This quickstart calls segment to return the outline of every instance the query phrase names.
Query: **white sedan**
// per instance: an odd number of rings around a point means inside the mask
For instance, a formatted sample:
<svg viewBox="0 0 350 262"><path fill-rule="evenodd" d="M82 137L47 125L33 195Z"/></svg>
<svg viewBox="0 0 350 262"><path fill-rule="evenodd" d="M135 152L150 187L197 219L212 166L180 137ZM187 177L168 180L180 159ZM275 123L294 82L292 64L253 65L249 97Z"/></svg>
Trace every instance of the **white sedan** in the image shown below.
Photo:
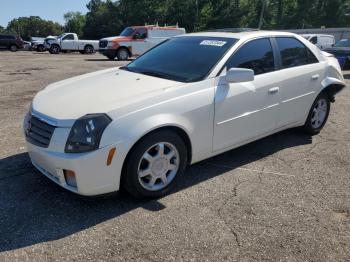
<svg viewBox="0 0 350 262"><path fill-rule="evenodd" d="M240 33L195 33L172 38L157 46L124 67L114 68L79 76L49 85L36 95L24 122L24 128L29 155L34 166L45 175L61 186L78 194L90 196L118 191L122 186L134 196L140 198L160 197L172 190L188 164L192 164L288 128L301 127L311 135L319 133L326 123L334 97L346 86L338 62L333 56L323 52L302 37L290 33L257 31Z"/></svg>

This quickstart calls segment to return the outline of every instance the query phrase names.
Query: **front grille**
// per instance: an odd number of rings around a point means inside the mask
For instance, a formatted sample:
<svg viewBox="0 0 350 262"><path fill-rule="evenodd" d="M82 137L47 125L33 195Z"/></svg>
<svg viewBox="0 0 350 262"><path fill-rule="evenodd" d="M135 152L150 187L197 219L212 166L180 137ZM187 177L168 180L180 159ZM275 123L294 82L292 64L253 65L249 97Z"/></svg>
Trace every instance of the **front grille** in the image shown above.
<svg viewBox="0 0 350 262"><path fill-rule="evenodd" d="M27 123L26 122L25 132L27 141L37 146L46 148L49 146L55 127L47 123L32 115L33 116L30 116Z"/></svg>
<svg viewBox="0 0 350 262"><path fill-rule="evenodd" d="M108 41L106 40L101 40L99 43L99 47L102 48L106 48L108 44Z"/></svg>

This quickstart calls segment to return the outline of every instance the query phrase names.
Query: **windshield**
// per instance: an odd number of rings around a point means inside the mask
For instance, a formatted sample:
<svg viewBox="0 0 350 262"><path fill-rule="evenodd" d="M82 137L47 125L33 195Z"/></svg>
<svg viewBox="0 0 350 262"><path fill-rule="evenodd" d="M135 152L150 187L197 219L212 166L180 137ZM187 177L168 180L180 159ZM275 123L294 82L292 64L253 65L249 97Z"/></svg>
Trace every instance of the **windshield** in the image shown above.
<svg viewBox="0 0 350 262"><path fill-rule="evenodd" d="M335 47L350 47L350 39L343 39L339 41L335 44Z"/></svg>
<svg viewBox="0 0 350 262"><path fill-rule="evenodd" d="M177 37L169 39L138 58L122 69L134 72L182 82L192 82L199 81L206 77L211 70L219 61L223 56L238 39L215 37L191 36L184 37Z"/></svg>
<svg viewBox="0 0 350 262"><path fill-rule="evenodd" d="M133 28L129 27L125 28L121 33L120 36L125 36L123 37L132 36L135 30Z"/></svg>

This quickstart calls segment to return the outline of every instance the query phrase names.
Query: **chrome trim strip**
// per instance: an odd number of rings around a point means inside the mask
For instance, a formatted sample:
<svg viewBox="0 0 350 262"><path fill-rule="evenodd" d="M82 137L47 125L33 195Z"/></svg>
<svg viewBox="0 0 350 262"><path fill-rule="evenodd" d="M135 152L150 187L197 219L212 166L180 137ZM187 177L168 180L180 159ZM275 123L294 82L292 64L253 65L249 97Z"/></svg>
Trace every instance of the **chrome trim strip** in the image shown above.
<svg viewBox="0 0 350 262"><path fill-rule="evenodd" d="M37 112L32 109L30 112L30 114L34 116L44 122L52 126L57 127L58 127L58 123L57 120L56 120L45 115L41 113Z"/></svg>
<svg viewBox="0 0 350 262"><path fill-rule="evenodd" d="M311 92L295 97L293 97L293 98L282 101L282 103L286 103L300 98L310 95L315 93L315 91Z"/></svg>
<svg viewBox="0 0 350 262"><path fill-rule="evenodd" d="M274 104L264 108L250 112L247 112L243 114L236 117L225 120L221 122L218 122L217 125L221 125L238 119L244 117L251 115L255 113L256 113L272 108L279 105L279 103L275 103L277 104Z"/></svg>

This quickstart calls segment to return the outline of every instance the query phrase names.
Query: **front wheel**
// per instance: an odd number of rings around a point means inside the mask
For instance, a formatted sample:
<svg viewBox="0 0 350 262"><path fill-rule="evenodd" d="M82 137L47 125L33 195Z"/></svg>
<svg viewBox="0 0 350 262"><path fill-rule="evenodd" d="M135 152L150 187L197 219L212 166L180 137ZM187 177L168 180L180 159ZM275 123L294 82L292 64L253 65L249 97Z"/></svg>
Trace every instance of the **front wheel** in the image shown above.
<svg viewBox="0 0 350 262"><path fill-rule="evenodd" d="M57 45L51 45L51 46L49 50L50 53L53 54L59 54L61 50L59 46Z"/></svg>
<svg viewBox="0 0 350 262"><path fill-rule="evenodd" d="M129 53L127 49L125 48L120 48L117 52L117 56L119 60L124 61L128 59L129 57Z"/></svg>
<svg viewBox="0 0 350 262"><path fill-rule="evenodd" d="M313 104L311 108L307 119L303 127L304 131L309 134L311 135L315 135L319 133L327 122L330 111L330 100L326 93L321 93L316 99Z"/></svg>
<svg viewBox="0 0 350 262"><path fill-rule="evenodd" d="M175 133L171 131L160 131L148 135L138 142L128 157L123 175L122 183L125 189L132 195L137 198L157 198L166 195L175 187L177 179L183 174L187 163L187 149L182 139Z"/></svg>

